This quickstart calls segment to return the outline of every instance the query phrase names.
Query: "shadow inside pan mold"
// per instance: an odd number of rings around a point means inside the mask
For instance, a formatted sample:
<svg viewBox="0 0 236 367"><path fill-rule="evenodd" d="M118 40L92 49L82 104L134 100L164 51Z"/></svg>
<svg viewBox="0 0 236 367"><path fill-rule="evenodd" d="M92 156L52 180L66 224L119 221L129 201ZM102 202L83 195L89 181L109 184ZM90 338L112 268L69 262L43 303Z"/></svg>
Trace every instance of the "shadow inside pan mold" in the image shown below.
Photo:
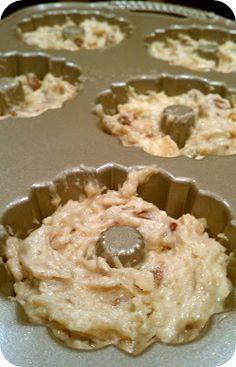
<svg viewBox="0 0 236 367"><path fill-rule="evenodd" d="M182 65L188 69L196 70L203 72L215 71L225 73L236 72L235 48L232 47L232 44L226 48L219 49L219 47L229 41L236 45L236 28L223 27L218 25L182 25L175 24L165 28L158 28L145 37L145 46L149 51L150 55L156 59L160 59L173 65L178 66ZM154 42L159 42L164 43L162 47L173 48L170 56L165 58L159 57L158 51L152 50L151 47ZM178 50L182 47L189 53L190 60L188 64L186 64L187 55L180 60L178 59L175 48L170 41L179 41ZM208 61L214 61L214 63L207 66L203 67L202 63L196 66L196 59L191 58L195 54L202 57L202 59ZM203 49L197 47L204 41L207 42L208 52ZM198 45L193 44L191 40L196 41L200 41ZM215 48L211 52L210 48L213 44ZM229 70L226 69L228 65ZM230 56L231 49L232 51Z"/></svg>
<svg viewBox="0 0 236 367"><path fill-rule="evenodd" d="M14 295L15 295L13 286L14 280L13 278L8 272L3 264L1 264L0 267L0 296L7 297L14 297Z"/></svg>
<svg viewBox="0 0 236 367"><path fill-rule="evenodd" d="M179 33L184 34L189 36L195 40L204 39L211 42L215 41L219 44L229 41L236 42L236 29L230 29L215 25L193 25L189 26L185 25L179 25L175 24L177 25L172 25L164 29L158 28L145 38L147 46L154 41L159 41L163 42L168 38L174 39L178 39Z"/></svg>
<svg viewBox="0 0 236 367"><path fill-rule="evenodd" d="M1 250L0 254L5 261L4 249L7 237L11 234L23 239L34 229L40 226L42 219L52 214L58 205L58 203L63 204L70 200L77 200L81 197L84 197L86 183L96 180L103 187L108 189L117 190L125 181L128 173L131 168L142 168L141 166L127 167L113 163L109 163L96 169L97 168L82 167L66 171L56 177L53 181L40 184L33 185L30 191L29 196L13 203L7 208L1 220L5 230L1 232ZM227 254L235 252L236 246L236 223L232 220L230 208L226 202L213 193L200 190L195 182L186 178L176 178L165 171L161 169L156 173L145 183L138 186L138 195L148 202L152 203L162 210L166 211L168 215L174 218L178 218L187 212L198 218L206 218L208 225L207 230L210 236L215 238L225 246ZM217 323L218 318L227 316L227 312L235 311L236 307L235 302L236 272L236 267L235 256L232 255L228 270L228 274L233 284L234 288L225 301L225 309L224 313L216 315L209 321L199 337L203 336L208 331L212 324ZM0 270L0 295L4 297L14 296L12 285L13 280L7 273L2 264ZM21 306L17 306L17 319L20 324L28 324L28 320ZM222 239L218 235L223 233ZM194 325L189 325L189 328L194 327ZM213 319L217 320L212 323Z"/></svg>
<svg viewBox="0 0 236 367"><path fill-rule="evenodd" d="M44 44L40 45L37 41L31 44L31 37L29 42L24 39L24 34L27 33L36 31L40 27L48 27L61 26L69 21L68 20L72 21L76 26L88 19L94 19L98 22L107 22L111 26L117 26L124 36L121 40L116 41L115 39L109 41L109 34L106 34L107 45L103 47L93 47L90 49L106 48L115 46L131 36L134 28L125 18L117 16L113 14L101 13L103 12L92 10L79 10L75 9L73 10L50 10L41 14L35 14L30 17L25 18L20 21L15 28L15 33L18 39L30 46L36 46L42 49L55 49L55 45L48 46ZM83 48L83 42L78 42L78 49L72 49L65 42L64 47L56 48L62 50L77 51ZM104 34L98 34L97 39L100 42ZM55 34L57 38L61 38L58 29ZM86 29L85 32L80 39L83 40L86 35ZM49 36L45 33L45 37ZM42 38L41 34L40 38Z"/></svg>
<svg viewBox="0 0 236 367"><path fill-rule="evenodd" d="M15 297L14 286L14 279L9 273L6 268L4 264L0 264L0 297L9 298L10 301L10 297ZM17 322L24 325L32 325L29 320L22 306L19 304L15 302L16 306L16 312ZM12 298L11 301L13 301Z"/></svg>
<svg viewBox="0 0 236 367"><path fill-rule="evenodd" d="M0 120L9 117L25 117L29 118L40 114L52 108L62 108L63 104L76 97L82 88L84 79L81 75L81 72L77 65L67 62L65 58L59 57L51 57L41 52L34 53L7 52L9 53L0 53Z"/></svg>
<svg viewBox="0 0 236 367"><path fill-rule="evenodd" d="M143 150L148 154L170 158L180 156L185 156L192 159L201 159L207 156L228 155L234 155L234 144L230 151L233 135L236 131L232 126L234 122L229 119L229 124L222 130L218 119L214 128L210 125L212 130L207 130L207 118L212 119L215 115L223 121L226 117L222 115L218 117L218 111L213 99L209 99L210 109L217 109L214 116L208 115L209 104L204 105L204 99L202 95L217 95L227 100L233 114L236 103L236 89L227 87L224 83L217 81L211 81L205 78L191 75L162 73L154 77L144 75L130 80L113 83L110 88L103 91L97 96L92 113L98 117L97 128L117 139L128 149L135 147ZM162 124L164 112L174 104L181 106L191 106L194 122L193 125L191 121L184 123L186 116L179 120L175 118L173 123L173 115ZM161 94L162 92L169 98L186 94L190 91L191 97L186 95L181 102L169 101L169 106ZM228 138L222 141L215 140L215 133L224 138L226 127L229 131ZM212 140L209 138L204 140L204 133L208 134L212 133ZM165 105L158 109L160 98ZM195 90L201 94L193 96ZM201 145L197 139L202 139ZM155 92L159 97L155 98ZM127 107L121 106L127 103ZM234 130L231 136L230 130ZM181 147L179 141L183 142ZM141 107L137 107L142 102ZM187 98L190 98L189 104Z"/></svg>
<svg viewBox="0 0 236 367"><path fill-rule="evenodd" d="M164 345L177 348L186 345L190 344L200 339L206 335L210 330L213 326L214 320L215 317L219 317L219 315L213 315L208 321L197 337L193 340L188 342L176 344L161 343L161 342L154 339L153 337L153 341L140 353L136 355L132 355L127 352L124 350L118 348L119 352L126 356L128 355L130 357L134 358L138 358L145 354L150 350L155 347L156 342L157 343L161 345ZM88 350L84 349L77 350L80 353L86 353L98 350L103 350L109 348L116 348L116 346L112 344L111 345L107 345L99 348L93 347L93 342L89 339L84 337L80 337L80 339L87 342L90 347L93 348ZM72 351L76 353L76 349L66 344L55 336L53 332L50 328L47 328L47 331L50 337L53 338L54 342L60 346L65 347L70 349ZM78 339L78 335L75 334L75 335ZM224 317L223 315L222 318Z"/></svg>

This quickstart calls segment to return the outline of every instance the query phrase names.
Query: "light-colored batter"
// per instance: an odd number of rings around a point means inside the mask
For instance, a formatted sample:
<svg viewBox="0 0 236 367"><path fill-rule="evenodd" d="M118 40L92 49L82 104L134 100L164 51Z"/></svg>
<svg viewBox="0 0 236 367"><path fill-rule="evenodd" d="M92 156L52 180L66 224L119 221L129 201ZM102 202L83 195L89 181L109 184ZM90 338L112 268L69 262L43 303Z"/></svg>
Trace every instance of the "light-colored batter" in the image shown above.
<svg viewBox="0 0 236 367"><path fill-rule="evenodd" d="M15 279L16 300L21 304L32 323L45 325L51 328L54 335L72 347L80 349L93 349L112 344L132 354L138 354L155 341L166 343L183 343L197 337L211 316L223 310L223 303L231 289L231 284L227 277L227 266L229 258L225 253L225 248L205 232L206 221L187 214L175 220L152 204L137 196L137 186L150 178L158 170L152 167L141 170L132 170L122 187L117 191L110 190L104 191L92 182L86 186L86 196L79 201L69 201L51 216L43 220L41 227L33 232L24 241L12 236L8 239L6 248L7 266ZM145 243L145 256L143 261L134 267L123 267L118 263L116 268L111 268L103 257L96 257L96 243L101 232L115 224L123 224L136 228L143 236Z"/></svg>
<svg viewBox="0 0 236 367"><path fill-rule="evenodd" d="M145 95L136 93L132 87L128 88L127 103L119 104L117 108L118 113L114 115L105 114L101 105L97 105L96 112L101 118L103 130L119 138L125 146L139 146L146 152L157 156L172 157L183 155L194 158L201 158L208 155L231 155L236 153L236 101L234 98L230 101L217 94L209 94L205 95L198 90L192 89L186 93L175 96L167 96L163 91L158 93L153 91L147 92ZM196 123L194 128L184 147L179 149L175 142L171 139L169 135L165 135L160 129L160 124L163 111L168 105L180 104L193 108L196 116Z"/></svg>
<svg viewBox="0 0 236 367"><path fill-rule="evenodd" d="M219 61L209 60L200 56L195 51L200 44L209 43L209 41L202 39L196 40L192 38L186 34L180 33L177 39L172 38L168 37L165 41L155 41L150 45L149 50L152 56L158 59L166 60L173 65L181 65L194 70L207 71L216 70L216 71L228 73L236 70L236 43L229 40L219 45Z"/></svg>
<svg viewBox="0 0 236 367"><path fill-rule="evenodd" d="M62 25L46 26L39 26L36 30L29 32L21 33L22 38L28 45L37 46L43 49L51 49L76 51L82 48L87 49L106 48L119 43L125 38L125 34L123 33L118 25L110 24L105 21L98 21L93 17L86 19L78 25L84 30L83 42L79 45L69 39L64 39L62 33L63 29L69 26L75 26L76 24L73 20L68 17L66 22Z"/></svg>
<svg viewBox="0 0 236 367"><path fill-rule="evenodd" d="M39 80L35 74L29 73L31 74L17 76L16 79L20 81L22 84L24 92L24 101L17 104L12 104L8 110L4 115L0 116L0 120L6 118L10 116L15 118L20 117L31 117L36 116L40 114L49 109L54 109L62 107L65 101L75 97L78 92L78 84L73 85L65 80L61 77L56 77L50 73L46 74L42 80Z"/></svg>

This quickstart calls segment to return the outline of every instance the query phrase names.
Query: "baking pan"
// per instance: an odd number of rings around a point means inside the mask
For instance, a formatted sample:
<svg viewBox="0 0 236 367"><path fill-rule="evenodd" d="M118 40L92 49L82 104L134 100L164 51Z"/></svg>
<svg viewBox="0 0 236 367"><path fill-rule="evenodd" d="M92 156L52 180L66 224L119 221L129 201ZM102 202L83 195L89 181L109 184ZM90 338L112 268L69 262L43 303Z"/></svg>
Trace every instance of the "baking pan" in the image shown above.
<svg viewBox="0 0 236 367"><path fill-rule="evenodd" d="M14 80L14 78L23 75L29 75L28 80L31 84L32 88L36 90L40 85L41 81L49 74L60 78L75 87L75 94L78 94L83 85L80 70L73 64L66 62L66 60L62 58L52 58L42 53L41 54L37 53L23 54L16 52L11 52L0 55L0 64L3 66L0 71L0 76L3 83L0 88L1 89L0 98L0 104L1 118L5 118L10 115L15 116L16 112L12 110L12 106L18 106L20 103L25 101L25 94L21 82ZM30 90L32 92L31 87Z"/></svg>
<svg viewBox="0 0 236 367"><path fill-rule="evenodd" d="M152 58L145 47L147 37L158 28L163 30L176 24L181 27L207 27L211 26L223 28L227 32L236 30L235 23L215 15L190 9L163 4L121 1L117 2L93 4L77 3L67 3L40 5L24 9L1 21L0 32L5 36L0 38L1 60L11 53L19 53L22 58L42 55L42 49L26 45L20 38L16 27L23 29L23 24L30 24L35 17L38 21L47 19L49 13L61 14L82 12L123 22L128 36L119 44L106 49L70 51L43 50L44 55L52 59L58 58L74 66L83 75L83 88L75 99L68 101L61 109L49 110L39 116L32 118L6 118L0 122L0 140L1 152L0 215L2 219L1 236L2 252L7 230L11 229L21 237L38 224L33 219L40 220L54 209L48 206L47 186L57 178L68 174L70 178L81 172L81 165L85 166L83 170L97 174L100 180L109 187L116 185L124 180L128 168L135 166L157 165L163 172L158 184L149 184L148 189L139 193L148 200L153 201L176 217L184 210L189 213L195 207L194 212L196 216L205 215L209 220L209 233L215 237L219 231L224 231L229 238L230 250L235 248L236 209L235 156L210 156L198 162L186 157L164 158L151 156L140 149L123 147L117 139L104 133L99 127L98 118L93 111L98 99L115 84L123 85L133 80L142 81L140 88L149 81L165 75L174 80L182 79L195 80L201 85L213 85L223 95L236 88L235 73L203 72L192 71L180 66L172 66L163 61ZM132 357L111 347L91 352L72 350L57 342L44 327L30 325L20 307L9 300L8 296L12 294L12 282L1 267L0 343L3 354L13 364L24 367L43 367L105 366L111 364L118 367L168 366L197 367L200 361L202 367L214 367L225 363L233 354L236 342L236 314L230 305L230 312L214 316L205 335L191 343L177 346L163 345L156 343L140 356ZM42 212L30 204L36 192L44 209ZM166 199L161 202L155 195L156 186L166 190ZM166 206L171 197L176 198L177 193L181 193L178 205ZM107 109L111 108L111 98L106 97ZM4 75L5 63L1 62L1 75ZM30 65L31 71L38 67L37 62ZM189 204L185 205L186 196L190 195ZM234 267L230 276L234 280ZM72 189L67 193L73 195ZM69 197L64 195L65 200Z"/></svg>

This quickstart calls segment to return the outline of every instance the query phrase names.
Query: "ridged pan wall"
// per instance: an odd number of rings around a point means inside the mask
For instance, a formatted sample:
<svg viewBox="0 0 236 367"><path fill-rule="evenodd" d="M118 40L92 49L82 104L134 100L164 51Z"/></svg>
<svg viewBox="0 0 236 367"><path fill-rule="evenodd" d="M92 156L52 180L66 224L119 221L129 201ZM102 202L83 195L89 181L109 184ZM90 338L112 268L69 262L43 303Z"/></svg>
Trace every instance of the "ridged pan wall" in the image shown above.
<svg viewBox="0 0 236 367"><path fill-rule="evenodd" d="M51 70L58 74L65 73L72 82L78 79L84 85L75 98L66 102L61 109L49 110L34 118L7 118L0 121L0 149L1 171L0 194L0 215L2 219L1 238L3 247L7 228L11 227L16 234L23 236L35 225L34 218L40 220L53 211L49 204L47 186L56 179L63 197L63 188L58 175L67 176L70 189L65 198L73 197L73 177L92 170L107 187L115 187L126 178L127 167L155 164L162 169L161 175L142 189L140 195L158 205L176 217L184 212L193 213L197 216L206 216L209 221L209 232L213 237L223 230L228 235L231 250L236 249L236 156L210 156L198 161L185 157L167 158L151 156L137 147L127 148L112 136L105 134L99 126L99 118L92 112L98 100L108 110L116 107L116 102L125 97L123 89L127 82L134 83L139 90L145 91L153 85L153 80L166 78L171 82L163 84L165 88L172 88L173 93L186 89L183 85L179 87L178 80L185 80L188 85L194 85L207 91L210 84L224 97L236 89L236 73L202 72L190 70L180 66L171 66L167 62L155 59L148 53L146 45L155 30L162 34L166 28L175 26L175 32L179 27L199 29L210 27L224 29L224 33L235 38L236 27L234 23L204 12L160 4L136 2L121 2L93 4L65 3L35 6L25 9L5 19L0 25L0 76L19 75L19 66L14 67L5 61L17 54L23 70L34 72L38 75L45 73L45 64L39 60L50 60ZM201 367L214 367L224 363L230 358L235 348L236 332L236 311L214 317L205 335L191 343L179 346L161 345L157 343L139 357L131 357L112 347L92 352L80 352L64 347L48 334L46 328L33 326L28 323L19 307L9 300L7 296L12 295L12 282L1 266L0 277L1 306L0 311L0 344L3 353L11 363L24 367L43 367L106 366L110 364L121 367L165 366L198 367L200 360ZM68 14L80 20L90 15L119 24L127 36L121 43L107 49L70 51L43 50L24 44L19 35L19 28L23 32L45 22L63 21ZM235 272L233 268L231 276L235 282ZM223 34L216 31L216 40ZM180 196L175 206L176 192ZM163 196L157 193L163 190Z"/></svg>

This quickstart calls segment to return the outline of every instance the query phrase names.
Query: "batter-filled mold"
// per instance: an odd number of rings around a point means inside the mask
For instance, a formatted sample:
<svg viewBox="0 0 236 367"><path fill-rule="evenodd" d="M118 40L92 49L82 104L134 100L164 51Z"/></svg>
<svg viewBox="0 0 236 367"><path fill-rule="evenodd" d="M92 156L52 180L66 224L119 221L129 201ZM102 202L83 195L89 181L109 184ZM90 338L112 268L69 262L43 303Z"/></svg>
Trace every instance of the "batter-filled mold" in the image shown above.
<svg viewBox="0 0 236 367"><path fill-rule="evenodd" d="M138 146L148 153L157 156L174 157L182 155L192 158L200 159L210 155L231 155L236 153L236 108L235 91L229 89L223 84L196 77L188 76L162 74L155 78L141 77L126 83L114 83L111 88L100 94L96 101L95 113L100 117L100 127L107 133L119 138L124 146Z"/></svg>
<svg viewBox="0 0 236 367"><path fill-rule="evenodd" d="M28 54L12 52L7 54L0 54L0 119L11 117L15 118L20 117L32 117L40 114L49 109L61 108L66 101L76 97L82 86L81 73L79 68L75 65L66 61L64 58L51 58L45 54L33 53Z"/></svg>
<svg viewBox="0 0 236 367"><path fill-rule="evenodd" d="M180 65L191 69L205 72L210 71L216 71L226 73L236 71L236 33L235 29L228 29L221 27L210 25L205 26L199 25L188 26L177 25L162 29L158 29L151 34L146 39L146 43L149 53L155 58L167 61L170 65Z"/></svg>
<svg viewBox="0 0 236 367"><path fill-rule="evenodd" d="M97 11L94 12L76 11L50 12L38 15L34 15L30 18L27 18L20 22L17 28L17 33L21 40L31 46L38 47L42 49L77 51L81 49L104 49L118 44L131 34L132 26L123 18L118 17L112 14L103 14Z"/></svg>
<svg viewBox="0 0 236 367"><path fill-rule="evenodd" d="M126 167L114 164L108 164L97 169L85 167L67 172L59 176L52 182L33 186L28 197L12 204L3 215L2 222L8 233L4 246L3 261L14 278L15 299L21 304L31 322L49 327L55 336L73 348L90 350L113 344L131 354L139 354L155 341L173 344L191 341L201 334L213 314L225 311L225 302L233 288L229 266L235 247L235 228L231 221L231 214L226 203L213 194L200 191L193 181L186 179L177 179L155 166L142 166Z"/></svg>

